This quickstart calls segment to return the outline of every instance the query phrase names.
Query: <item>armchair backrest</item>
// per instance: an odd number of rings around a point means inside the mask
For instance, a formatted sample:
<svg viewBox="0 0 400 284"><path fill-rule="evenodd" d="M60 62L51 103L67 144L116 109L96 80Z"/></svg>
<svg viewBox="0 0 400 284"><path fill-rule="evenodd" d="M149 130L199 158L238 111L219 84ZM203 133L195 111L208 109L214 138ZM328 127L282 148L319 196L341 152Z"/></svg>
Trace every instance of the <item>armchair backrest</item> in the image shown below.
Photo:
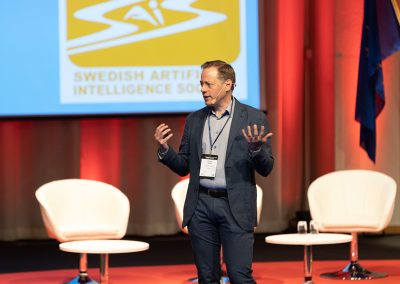
<svg viewBox="0 0 400 284"><path fill-rule="evenodd" d="M129 200L120 190L109 184L99 181L83 179L64 179L50 182L43 185L36 190L35 195L39 203L42 216L48 236L61 242L77 240L98 239L120 239L125 235L128 223L130 208Z"/></svg>
<svg viewBox="0 0 400 284"><path fill-rule="evenodd" d="M181 227L183 219L183 210L187 192L189 183L189 178L185 178L177 183L173 188L171 192L171 196L173 200L175 207L175 213L177 221L180 227ZM263 194L262 190L260 186L256 185L257 189L257 223L260 221L262 208L262 202ZM186 227L180 229L185 233L188 234L188 231Z"/></svg>
<svg viewBox="0 0 400 284"><path fill-rule="evenodd" d="M188 234L188 230L187 227L182 228L183 217L183 213L184 205L188 188L189 182L189 178L185 178L185 179L180 180L173 188L171 192L171 196L174 203L176 219L178 223L179 226L184 233Z"/></svg>
<svg viewBox="0 0 400 284"><path fill-rule="evenodd" d="M393 213L396 191L396 183L393 178L385 174L376 171L366 170L343 170L329 173L322 176L313 181L309 187L308 192L308 201L312 218L316 220L321 231L340 232L377 232L383 230L389 223Z"/></svg>
<svg viewBox="0 0 400 284"><path fill-rule="evenodd" d="M262 208L263 192L260 186L258 185L256 185L257 193L257 224L259 224L261 217Z"/></svg>

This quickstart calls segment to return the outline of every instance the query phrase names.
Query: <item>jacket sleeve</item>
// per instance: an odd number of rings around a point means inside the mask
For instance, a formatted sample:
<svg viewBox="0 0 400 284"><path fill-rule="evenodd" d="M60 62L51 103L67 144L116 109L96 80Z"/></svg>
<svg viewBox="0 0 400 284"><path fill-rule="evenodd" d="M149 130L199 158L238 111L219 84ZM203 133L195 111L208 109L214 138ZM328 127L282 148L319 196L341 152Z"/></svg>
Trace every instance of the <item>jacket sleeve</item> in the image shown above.
<svg viewBox="0 0 400 284"><path fill-rule="evenodd" d="M182 176L186 176L189 172L190 164L189 165L190 155L190 142L189 144L190 136L190 130L189 123L188 119L186 119L184 131L178 153L170 146L169 149L161 158L159 155L159 161L165 165L178 175Z"/></svg>
<svg viewBox="0 0 400 284"><path fill-rule="evenodd" d="M259 151L252 153L249 151L250 158L252 162L254 169L261 175L265 177L266 176L270 173L273 167L274 163L274 159L272 155L272 149L270 139L268 139L266 143L264 143ZM266 134L270 131L268 122L264 113L260 113L260 117L258 119L256 123L258 125L264 125L265 131Z"/></svg>

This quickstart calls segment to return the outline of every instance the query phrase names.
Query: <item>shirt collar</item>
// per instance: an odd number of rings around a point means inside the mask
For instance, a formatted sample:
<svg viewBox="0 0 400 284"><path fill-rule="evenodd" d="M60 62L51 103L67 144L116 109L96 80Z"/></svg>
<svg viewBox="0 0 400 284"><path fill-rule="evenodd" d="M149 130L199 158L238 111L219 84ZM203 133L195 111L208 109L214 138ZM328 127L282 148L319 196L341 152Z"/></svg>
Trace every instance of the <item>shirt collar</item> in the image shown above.
<svg viewBox="0 0 400 284"><path fill-rule="evenodd" d="M217 116L213 108L210 108L210 113L211 113L218 119L220 119L227 115L230 115L232 111L233 114L234 102L234 98L232 95L232 99L224 112L220 117Z"/></svg>

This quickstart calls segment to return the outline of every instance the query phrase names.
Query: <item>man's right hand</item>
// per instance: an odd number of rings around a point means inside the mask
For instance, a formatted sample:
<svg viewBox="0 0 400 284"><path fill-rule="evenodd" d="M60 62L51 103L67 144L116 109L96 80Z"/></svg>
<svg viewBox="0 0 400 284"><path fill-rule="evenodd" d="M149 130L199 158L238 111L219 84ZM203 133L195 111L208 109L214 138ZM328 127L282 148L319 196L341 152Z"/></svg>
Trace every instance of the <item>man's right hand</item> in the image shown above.
<svg viewBox="0 0 400 284"><path fill-rule="evenodd" d="M155 139L163 150L166 151L169 149L168 142L168 141L173 135L171 132L171 130L168 125L167 125L163 123L157 127L154 135Z"/></svg>

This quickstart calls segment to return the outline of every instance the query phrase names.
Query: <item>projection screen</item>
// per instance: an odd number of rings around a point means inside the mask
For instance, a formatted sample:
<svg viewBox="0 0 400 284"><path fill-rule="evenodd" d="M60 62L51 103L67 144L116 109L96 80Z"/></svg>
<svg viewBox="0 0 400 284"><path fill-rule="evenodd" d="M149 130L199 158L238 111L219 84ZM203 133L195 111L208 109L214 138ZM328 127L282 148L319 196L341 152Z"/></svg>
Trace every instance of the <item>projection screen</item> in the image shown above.
<svg viewBox="0 0 400 284"><path fill-rule="evenodd" d="M254 0L101 0L80 0L38 1L21 0L17 1L0 1L0 30L2 41L0 48L1 66L0 70L1 90L0 116L6 117L25 116L48 116L159 113L179 113L190 112L204 106L199 86L201 64L209 60L220 59L231 63L236 70L237 84L233 94L242 102L260 108L258 38L258 2Z"/></svg>

